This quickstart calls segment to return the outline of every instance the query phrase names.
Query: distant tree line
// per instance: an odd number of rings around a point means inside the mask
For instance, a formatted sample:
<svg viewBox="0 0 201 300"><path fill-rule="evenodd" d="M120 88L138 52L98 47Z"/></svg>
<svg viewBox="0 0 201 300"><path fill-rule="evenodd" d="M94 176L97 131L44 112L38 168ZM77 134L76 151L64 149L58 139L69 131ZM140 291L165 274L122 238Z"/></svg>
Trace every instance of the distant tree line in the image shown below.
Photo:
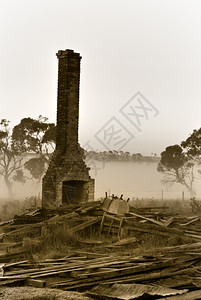
<svg viewBox="0 0 201 300"><path fill-rule="evenodd" d="M3 178L8 190L9 198L14 199L13 185L15 181L23 184L28 180L33 180L37 182L40 182L49 165L53 153L55 148L56 140L56 127L54 123L50 123L47 118L40 115L37 119L29 118L23 118L18 125L17 125L11 130L9 121L5 119L0 120L0 174ZM140 153L132 154L129 152L112 150L114 151L104 151L100 152L84 150L84 155L83 159L89 159L107 161L152 161L158 159L154 153L149 157L142 156Z"/></svg>
<svg viewBox="0 0 201 300"><path fill-rule="evenodd" d="M40 115L37 119L28 118L24 118L11 130L9 121L5 119L0 120L0 176L2 176L8 189L9 198L14 199L13 186L14 182L24 183L28 180L33 180L40 182L49 165L53 153L55 148L56 138L56 127L54 123L50 123L47 118ZM160 160L154 152L149 156L142 156L140 153L132 154L128 152L114 150L110 151L84 151L85 155L84 159L102 160L107 161L150 162L158 162L157 170L163 174L162 183L172 185L178 183L184 185L188 190L191 196L195 197L194 183L196 166L198 166L197 174L200 174L199 166L201 163L201 128L195 131L184 141L180 144L169 146L161 153Z"/></svg>
<svg viewBox="0 0 201 300"><path fill-rule="evenodd" d="M114 150L112 151L89 151L85 150L85 155L87 159L91 159L101 161L130 161L128 162L135 161L144 161L149 162L158 161L159 159L156 154L152 154L151 156L144 156L141 154L140 153L132 154L130 152L126 151L127 152Z"/></svg>

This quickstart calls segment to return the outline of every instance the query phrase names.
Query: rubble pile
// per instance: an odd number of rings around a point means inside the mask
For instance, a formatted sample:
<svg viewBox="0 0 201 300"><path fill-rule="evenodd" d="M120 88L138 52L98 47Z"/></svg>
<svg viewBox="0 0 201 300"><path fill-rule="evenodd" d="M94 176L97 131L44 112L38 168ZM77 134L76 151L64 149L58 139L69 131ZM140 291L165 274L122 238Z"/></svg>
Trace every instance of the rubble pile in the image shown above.
<svg viewBox="0 0 201 300"><path fill-rule="evenodd" d="M137 299L146 296L150 299L201 299L201 216L185 216L173 215L169 213L167 207L133 208L129 207L127 202L119 198L117 199L107 199L102 203L98 201L85 203L73 204L53 210L40 209L15 217L11 220L0 224L0 252L0 286L29 285L39 287L59 288L63 290L85 292L88 296L100 299ZM89 252L78 249L60 259L46 259L37 261L29 260L27 251L23 250L23 238L40 236L44 228L51 228L51 226L63 226L67 221L69 225L69 230L73 233L82 232L88 228L92 228L100 234L115 235L116 239L105 246L105 253ZM134 251L121 254L121 248L132 244L137 250L140 234L153 234L160 237L185 237L185 243L176 246L162 247L157 248L154 255L149 248L142 255L134 255ZM100 241L90 241L97 246ZM112 251L113 247L119 251Z"/></svg>

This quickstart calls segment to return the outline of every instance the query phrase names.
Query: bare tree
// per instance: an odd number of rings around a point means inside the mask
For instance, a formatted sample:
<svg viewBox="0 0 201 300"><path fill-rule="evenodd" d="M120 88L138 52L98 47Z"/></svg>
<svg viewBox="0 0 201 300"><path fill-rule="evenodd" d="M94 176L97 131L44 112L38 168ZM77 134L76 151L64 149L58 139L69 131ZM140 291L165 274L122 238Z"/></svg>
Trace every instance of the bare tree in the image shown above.
<svg viewBox="0 0 201 300"><path fill-rule="evenodd" d="M5 119L2 119L0 123L0 175L3 176L5 184L6 184L8 190L9 198L12 199L14 198L13 189L12 190L13 181L19 181L23 182L24 181L22 168L22 161L23 159L21 150L13 141L9 126L9 121Z"/></svg>

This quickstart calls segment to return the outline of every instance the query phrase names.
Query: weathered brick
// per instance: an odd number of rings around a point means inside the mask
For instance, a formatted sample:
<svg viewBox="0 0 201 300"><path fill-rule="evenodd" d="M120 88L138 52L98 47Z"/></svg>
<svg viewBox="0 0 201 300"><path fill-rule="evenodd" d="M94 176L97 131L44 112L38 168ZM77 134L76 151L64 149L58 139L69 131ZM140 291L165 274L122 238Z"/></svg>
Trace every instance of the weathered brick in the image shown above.
<svg viewBox="0 0 201 300"><path fill-rule="evenodd" d="M58 78L57 111L56 149L54 153L48 169L43 179L42 196L42 204L44 208L53 205L57 207L67 202L90 201L94 200L94 180L89 177L89 169L86 165L81 154L82 152L78 140L79 112L79 94L80 72L80 65L81 57L79 53L76 53L72 50L68 49L66 50L59 50L57 54L58 62ZM77 188L77 196L73 197L73 193Z"/></svg>

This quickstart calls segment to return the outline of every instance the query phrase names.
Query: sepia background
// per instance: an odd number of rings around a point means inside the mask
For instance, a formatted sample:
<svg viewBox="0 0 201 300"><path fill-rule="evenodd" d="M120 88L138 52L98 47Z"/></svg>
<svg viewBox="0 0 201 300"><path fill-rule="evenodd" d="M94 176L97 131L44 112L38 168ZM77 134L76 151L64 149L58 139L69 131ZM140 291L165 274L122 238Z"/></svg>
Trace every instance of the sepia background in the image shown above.
<svg viewBox="0 0 201 300"><path fill-rule="evenodd" d="M81 54L80 110L79 139L82 147L89 141L92 148L97 151L105 151L104 145L96 137L97 133L114 117L134 136L121 150L133 153L140 153L146 156L159 155L169 145L179 144L189 136L194 129L200 129L200 105L201 91L200 86L201 64L201 22L200 15L201 1L173 0L128 0L124 1L114 0L93 1L89 0L82 1L60 0L10 0L0 2L0 35L1 39L0 56L0 87L1 117L10 120L12 126L18 124L22 118L29 117L36 118L40 115L48 117L50 122L56 122L57 76L57 59L55 54L58 50L71 49ZM138 196L143 191L148 197L160 195L163 188L160 183L161 175L156 172L157 163L153 163L151 168L133 164L119 166L108 164L96 175L96 189L97 197L101 196L107 190L132 196ZM146 118L142 117L141 131L137 130L120 111L137 92L141 93L157 111L156 117L153 113ZM175 197L180 197L183 188L179 186L175 193L169 191ZM34 193L36 187L28 187L26 192ZM127 184L121 179L127 177ZM109 145L110 150L114 150L113 145ZM18 189L18 196L23 190Z"/></svg>

